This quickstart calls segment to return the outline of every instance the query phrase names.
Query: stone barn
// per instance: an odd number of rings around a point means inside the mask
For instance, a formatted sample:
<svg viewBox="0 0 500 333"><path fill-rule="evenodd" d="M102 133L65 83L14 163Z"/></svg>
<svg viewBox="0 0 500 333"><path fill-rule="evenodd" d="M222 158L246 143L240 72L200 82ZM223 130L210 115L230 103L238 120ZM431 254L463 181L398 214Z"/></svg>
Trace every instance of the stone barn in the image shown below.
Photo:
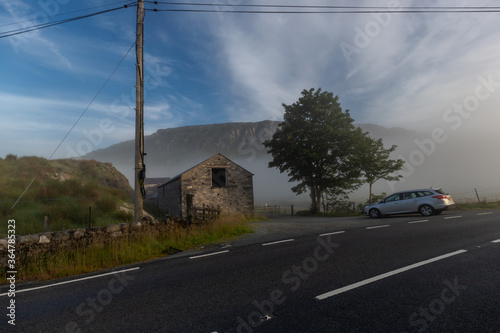
<svg viewBox="0 0 500 333"><path fill-rule="evenodd" d="M254 209L253 182L253 174L227 158L221 154L217 154L193 167L176 176L163 184L158 186L158 197L157 202L159 211L164 214L184 218L188 217L188 206L197 207L209 206L210 207L219 207L222 214L240 213L245 214L252 214Z"/></svg>

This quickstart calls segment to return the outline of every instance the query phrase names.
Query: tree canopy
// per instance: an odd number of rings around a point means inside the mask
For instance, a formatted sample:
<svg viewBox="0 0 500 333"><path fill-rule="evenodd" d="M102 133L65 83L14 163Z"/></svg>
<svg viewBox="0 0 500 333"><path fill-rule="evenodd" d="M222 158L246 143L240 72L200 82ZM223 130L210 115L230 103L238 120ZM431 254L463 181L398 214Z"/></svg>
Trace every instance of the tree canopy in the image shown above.
<svg viewBox="0 0 500 333"><path fill-rule="evenodd" d="M318 212L321 206L321 195L323 191L330 188L347 189L355 188L359 184L360 170L352 167L356 156L353 152L356 136L359 135L360 129L354 126L349 110L343 111L340 105L338 96L334 96L333 93L313 88L309 90L303 90L298 101L291 105L283 104L284 112L284 121L279 126L271 140L267 140L264 144L273 157L268 167L277 167L281 173L287 172L291 182L299 182L292 189L297 195L310 190L312 203L311 208L313 212Z"/></svg>
<svg viewBox="0 0 500 333"><path fill-rule="evenodd" d="M312 212L320 212L322 195L326 190L330 193L345 193L356 189L365 181L370 184L370 194L372 184L379 179L388 179L393 180L398 177L391 177L390 173L401 169L403 161L389 161L389 155L396 147L384 148L381 140L374 140L353 124L354 120L350 115L349 110L342 111L339 101L339 97L330 92L312 88L301 92L301 97L291 105L282 104L284 111L284 121L280 123L271 140L264 141L264 145L273 158L268 167L277 167L281 173L288 173L289 181L298 183L291 188L294 193L301 194L310 191Z"/></svg>

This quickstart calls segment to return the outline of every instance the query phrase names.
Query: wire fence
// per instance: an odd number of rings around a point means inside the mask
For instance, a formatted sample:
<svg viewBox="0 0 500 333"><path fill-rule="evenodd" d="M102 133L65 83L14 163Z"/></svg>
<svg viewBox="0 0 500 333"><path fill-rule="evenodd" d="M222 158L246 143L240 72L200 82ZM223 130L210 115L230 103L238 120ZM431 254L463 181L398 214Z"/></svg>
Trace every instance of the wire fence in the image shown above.
<svg viewBox="0 0 500 333"><path fill-rule="evenodd" d="M70 229L85 228L119 223L132 222L133 218L133 207L131 204L121 203L114 197L91 197L79 198L68 197L64 198L29 200L19 201L14 210L10 209L12 201L0 200L0 213L2 220L11 219L16 219L16 234L20 235ZM7 230L5 227L0 230L0 237L5 237Z"/></svg>
<svg viewBox="0 0 500 333"><path fill-rule="evenodd" d="M268 217L286 216L286 215L290 216L295 214L300 211L309 210L310 207L303 205L295 205L291 204L287 205L274 205L263 204L254 206L254 212L256 215Z"/></svg>
<svg viewBox="0 0 500 333"><path fill-rule="evenodd" d="M459 204L464 203L477 203L496 202L500 202L500 186L495 188L476 188L472 190L457 192L451 192L450 194L455 202Z"/></svg>

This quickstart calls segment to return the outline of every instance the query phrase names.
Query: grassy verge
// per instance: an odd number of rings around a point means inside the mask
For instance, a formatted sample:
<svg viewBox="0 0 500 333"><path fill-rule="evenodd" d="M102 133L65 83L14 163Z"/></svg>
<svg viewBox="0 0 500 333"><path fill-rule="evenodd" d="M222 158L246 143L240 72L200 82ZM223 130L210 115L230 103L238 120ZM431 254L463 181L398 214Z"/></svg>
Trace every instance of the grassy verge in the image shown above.
<svg viewBox="0 0 500 333"><path fill-rule="evenodd" d="M482 202L480 203L470 203L456 204L456 209L459 210L471 210L492 209L500 209L500 202Z"/></svg>
<svg viewBox="0 0 500 333"><path fill-rule="evenodd" d="M312 212L308 210L303 210L305 211L300 211L295 214L298 216L304 216L325 217L349 217L362 216L365 214L364 213L356 211L352 211L346 212L347 211L326 212L312 213Z"/></svg>
<svg viewBox="0 0 500 333"><path fill-rule="evenodd" d="M19 258L17 264L17 281L47 280L81 274L152 259L194 248L201 245L222 242L240 235L253 232L248 224L251 220L241 217L232 216L219 219L205 225L186 228L177 228L168 234L146 233L132 239L120 239L107 244L99 244L83 249L61 250L59 253L28 258ZM6 281L6 270L1 271L2 281Z"/></svg>

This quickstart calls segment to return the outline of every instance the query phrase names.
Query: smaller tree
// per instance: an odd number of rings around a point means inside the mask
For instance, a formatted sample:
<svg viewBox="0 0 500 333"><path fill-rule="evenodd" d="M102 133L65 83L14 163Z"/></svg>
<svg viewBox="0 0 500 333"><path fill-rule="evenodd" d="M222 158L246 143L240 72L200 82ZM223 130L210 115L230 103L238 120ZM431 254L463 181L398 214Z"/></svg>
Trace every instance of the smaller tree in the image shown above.
<svg viewBox="0 0 500 333"><path fill-rule="evenodd" d="M383 145L382 139L374 140L366 133L362 133L362 136L359 142L359 162L360 162L359 166L365 182L369 184L369 203L372 203L372 188L374 183L379 180L382 179L389 181L398 181L402 176L400 175L391 175L395 172L402 169L405 161L401 159L394 160L390 159L390 154L397 148L396 144L387 149Z"/></svg>

